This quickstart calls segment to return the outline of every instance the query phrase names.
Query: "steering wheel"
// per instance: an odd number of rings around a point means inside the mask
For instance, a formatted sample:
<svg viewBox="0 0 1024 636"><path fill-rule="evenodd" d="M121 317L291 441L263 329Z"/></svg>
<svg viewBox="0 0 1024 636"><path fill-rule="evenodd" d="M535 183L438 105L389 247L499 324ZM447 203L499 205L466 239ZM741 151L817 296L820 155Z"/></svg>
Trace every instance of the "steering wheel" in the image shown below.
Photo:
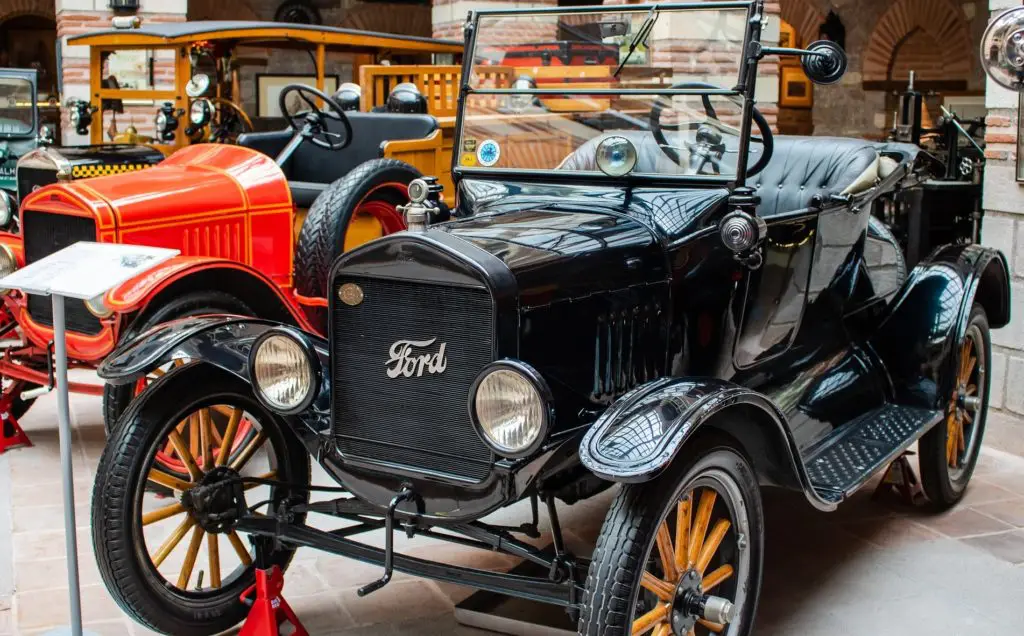
<svg viewBox="0 0 1024 636"><path fill-rule="evenodd" d="M221 98L212 98L210 102L216 110L216 123L210 122L210 137L212 141L234 143L239 135L253 131L253 125L251 119L238 105L227 99Z"/></svg>
<svg viewBox="0 0 1024 636"><path fill-rule="evenodd" d="M715 174L720 174L720 161L726 149L721 132L739 136L739 130L721 123L713 106L709 95L705 94L700 96L708 119L702 122L690 122L679 124L661 124L661 113L668 105L664 99L659 98L652 107L650 114L650 128L657 144L668 157L678 165L682 165L682 160L676 150L668 141L664 131L695 130L695 143L684 141L690 153L690 169L699 175L706 165L710 164ZM760 132L763 148L762 155L754 165L747 169L747 176L760 172L767 164L773 152L773 137L769 124L760 111L755 106L752 110L752 118ZM671 86L670 89L719 89L715 85L699 82L683 82Z"/></svg>
<svg viewBox="0 0 1024 636"><path fill-rule="evenodd" d="M281 92L279 98L279 106L290 127L317 146L333 151L345 149L352 142L352 128L342 108L334 99L311 87L300 84L289 84ZM292 114L289 108L289 96L294 93L297 100L308 106L310 110L305 110ZM344 129L344 135L328 130L327 124L330 120L339 121ZM324 106L318 105L318 99Z"/></svg>

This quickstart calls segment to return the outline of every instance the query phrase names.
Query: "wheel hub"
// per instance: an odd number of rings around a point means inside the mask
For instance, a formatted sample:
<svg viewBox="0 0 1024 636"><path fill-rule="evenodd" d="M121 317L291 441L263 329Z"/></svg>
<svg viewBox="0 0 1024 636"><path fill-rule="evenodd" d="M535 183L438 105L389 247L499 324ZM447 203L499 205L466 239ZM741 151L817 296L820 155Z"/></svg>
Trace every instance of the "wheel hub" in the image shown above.
<svg viewBox="0 0 1024 636"><path fill-rule="evenodd" d="M735 620L737 608L732 602L725 598L703 593L703 578L696 569L692 568L682 574L676 587L670 611L670 619L673 634L688 634L698 620L702 619L720 625L724 625Z"/></svg>
<svg viewBox="0 0 1024 636"><path fill-rule="evenodd" d="M239 472L222 465L206 473L197 485L182 494L181 502L183 506L192 516L200 527L208 533L225 533L231 530L238 518L240 508L244 508L244 500L240 506L235 494L241 497L242 485L239 480Z"/></svg>
<svg viewBox="0 0 1024 636"><path fill-rule="evenodd" d="M687 634L699 618L700 606L703 595L701 587L701 575L693 567L682 574L676 588L670 613L673 634Z"/></svg>

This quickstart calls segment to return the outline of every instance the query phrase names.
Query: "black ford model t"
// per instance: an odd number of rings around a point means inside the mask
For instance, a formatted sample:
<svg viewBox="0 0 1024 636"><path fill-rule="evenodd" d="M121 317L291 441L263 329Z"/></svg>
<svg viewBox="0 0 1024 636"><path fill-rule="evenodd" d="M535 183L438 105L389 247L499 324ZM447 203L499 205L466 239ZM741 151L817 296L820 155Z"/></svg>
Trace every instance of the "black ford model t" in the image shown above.
<svg viewBox="0 0 1024 636"><path fill-rule="evenodd" d="M391 569L565 606L585 634L751 634L761 580L764 526L760 488L767 485L803 492L811 506L830 511L914 443L919 443L921 480L932 505L950 507L961 498L974 469L984 431L991 361L989 329L1007 325L1010 305L1007 264L1002 254L973 244L974 208L954 209L920 195L924 183L943 179L943 165L915 144L775 136L755 105L759 61L766 56L801 55L806 72L819 83L834 83L845 70L845 54L827 41L802 51L772 47L761 0L689 4L484 11L470 17L453 167L458 190L450 212L428 179L410 187L409 228L341 255L330 271L329 340L274 322L234 316L202 316L158 327L112 354L100 372L110 382L130 382L173 360L187 361L159 378L123 415L102 457L93 498L93 541L105 583L124 609L154 630L175 634L214 634L239 622L247 610L239 598L261 568L286 567L297 547L306 546L384 566L384 577L359 591L364 595L389 582ZM507 89L485 81L520 45L589 39L619 52L613 61L550 57L548 64L581 65L561 86L539 88L527 77ZM395 554L391 537L395 531L503 552L544 566L545 576L501 574ZM621 483L590 559L569 552L560 538L556 502L570 504ZM520 536L536 533L536 518L512 529L486 522L488 514L521 500L544 501L551 521L553 550L538 550ZM153 463L164 448L175 448L189 475L169 475ZM934 247L908 265L898 233ZM241 421L259 431L226 463ZM332 488L310 486L311 458L338 483ZM311 512L342 520L342 528L326 532L306 523ZM351 538L384 527L384 549ZM310 501L317 490L335 491L337 499ZM672 68L671 78L642 70Z"/></svg>

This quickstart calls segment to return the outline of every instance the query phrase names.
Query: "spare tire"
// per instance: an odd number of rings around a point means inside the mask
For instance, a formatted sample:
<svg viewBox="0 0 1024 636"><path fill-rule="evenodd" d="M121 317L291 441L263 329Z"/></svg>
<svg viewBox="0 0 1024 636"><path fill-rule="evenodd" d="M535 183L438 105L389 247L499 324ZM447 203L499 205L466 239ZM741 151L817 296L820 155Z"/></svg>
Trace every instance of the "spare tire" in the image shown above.
<svg viewBox="0 0 1024 636"><path fill-rule="evenodd" d="M408 202L407 184L422 175L416 168L404 162L392 159L375 159L363 163L325 189L314 202L303 223L297 244L294 271L296 291L303 296L323 298L327 293L327 279L332 262L343 252L377 237L405 229L405 220L396 207ZM325 313L318 308L306 307L306 313L313 324L322 329L325 325ZM348 236L350 227L359 231Z"/></svg>

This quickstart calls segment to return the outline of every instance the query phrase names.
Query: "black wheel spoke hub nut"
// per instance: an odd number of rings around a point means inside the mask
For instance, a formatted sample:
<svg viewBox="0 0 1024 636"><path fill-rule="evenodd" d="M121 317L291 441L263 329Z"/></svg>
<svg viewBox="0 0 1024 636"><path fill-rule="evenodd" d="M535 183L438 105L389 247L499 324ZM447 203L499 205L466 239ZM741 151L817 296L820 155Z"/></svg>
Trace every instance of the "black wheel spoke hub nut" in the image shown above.
<svg viewBox="0 0 1024 636"><path fill-rule="evenodd" d="M676 588L670 615L673 634L687 634L694 626L700 614L704 596L701 588L702 578L696 570L691 568L683 574Z"/></svg>
<svg viewBox="0 0 1024 636"><path fill-rule="evenodd" d="M215 468L204 475L198 485L182 494L181 503L204 531L211 533L224 533L232 529L238 518L238 511L244 508L244 501L240 503L236 499L236 491L241 497L242 487L238 472L230 468L222 466Z"/></svg>

